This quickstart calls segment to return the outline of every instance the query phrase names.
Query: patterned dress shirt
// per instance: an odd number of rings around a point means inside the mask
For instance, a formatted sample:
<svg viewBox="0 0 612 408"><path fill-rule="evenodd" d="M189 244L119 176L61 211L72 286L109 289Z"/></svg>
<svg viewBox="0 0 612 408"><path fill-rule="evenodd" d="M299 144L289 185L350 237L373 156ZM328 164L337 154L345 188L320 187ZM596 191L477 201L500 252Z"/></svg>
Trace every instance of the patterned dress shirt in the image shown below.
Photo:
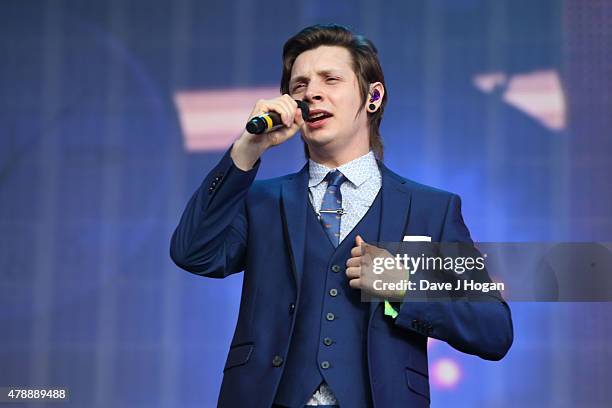
<svg viewBox="0 0 612 408"><path fill-rule="evenodd" d="M328 183L324 180L327 173L336 169L342 172L347 179L340 187L342 199L342 207L345 211L341 218L340 231L340 243L346 238L367 212L373 203L382 185L382 177L373 152L369 151L368 153L336 168L330 168L309 159L309 181L308 185L310 202L318 215ZM307 403L308 406L327 405L336 405L339 403L327 383L322 382Z"/></svg>

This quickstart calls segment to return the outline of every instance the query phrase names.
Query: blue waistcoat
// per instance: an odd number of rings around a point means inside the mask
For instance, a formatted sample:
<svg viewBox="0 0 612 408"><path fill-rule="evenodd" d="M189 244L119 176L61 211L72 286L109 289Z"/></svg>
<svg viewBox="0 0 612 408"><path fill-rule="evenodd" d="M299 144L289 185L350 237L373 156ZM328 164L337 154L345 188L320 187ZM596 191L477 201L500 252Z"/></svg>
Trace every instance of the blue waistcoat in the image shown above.
<svg viewBox="0 0 612 408"><path fill-rule="evenodd" d="M362 302L360 290L350 288L345 272L346 262L355 243L355 238L358 234L367 242L374 242L378 240L381 211L381 195L378 194L371 207L357 225L338 247L334 248L310 204L307 212L304 260L304 270L294 330L282 377L274 402L289 407L303 407L322 381L326 381L339 401L341 407L372 407L367 358L366 337L369 303Z"/></svg>

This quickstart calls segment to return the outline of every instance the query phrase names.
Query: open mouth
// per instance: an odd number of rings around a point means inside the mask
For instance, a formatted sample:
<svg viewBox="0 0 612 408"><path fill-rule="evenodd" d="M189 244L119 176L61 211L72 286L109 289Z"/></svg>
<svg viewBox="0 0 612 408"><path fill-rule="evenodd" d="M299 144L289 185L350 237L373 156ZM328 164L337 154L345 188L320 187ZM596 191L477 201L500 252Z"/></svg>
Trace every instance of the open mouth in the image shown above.
<svg viewBox="0 0 612 408"><path fill-rule="evenodd" d="M310 123L315 123L330 117L334 116L328 112L321 110L313 110L315 111L310 111L310 113L309 118L307 122Z"/></svg>

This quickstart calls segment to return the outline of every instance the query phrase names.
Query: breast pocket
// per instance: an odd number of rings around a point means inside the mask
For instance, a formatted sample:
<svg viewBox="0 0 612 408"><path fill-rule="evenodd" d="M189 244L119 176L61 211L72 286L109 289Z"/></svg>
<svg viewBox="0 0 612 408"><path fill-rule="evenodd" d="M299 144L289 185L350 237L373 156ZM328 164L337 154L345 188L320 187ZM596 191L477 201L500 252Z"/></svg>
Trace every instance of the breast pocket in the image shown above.
<svg viewBox="0 0 612 408"><path fill-rule="evenodd" d="M223 371L229 370L228 369L246 364L249 360L253 352L254 344L250 343L235 346L231 348L228 354L225 366Z"/></svg>

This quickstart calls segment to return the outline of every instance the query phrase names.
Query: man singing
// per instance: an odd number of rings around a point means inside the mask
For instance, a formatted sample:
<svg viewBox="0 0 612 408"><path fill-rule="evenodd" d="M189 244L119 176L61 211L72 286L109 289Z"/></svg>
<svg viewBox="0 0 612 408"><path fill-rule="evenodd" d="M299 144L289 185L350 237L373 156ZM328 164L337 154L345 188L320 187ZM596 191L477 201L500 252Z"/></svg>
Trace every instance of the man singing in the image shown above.
<svg viewBox="0 0 612 408"><path fill-rule="evenodd" d="M472 242L462 218L459 197L400 177L382 164L383 148L379 128L387 99L384 77L373 43L339 25L309 26L288 40L284 47L280 98L257 101L250 117L269 112L279 113L284 126L259 135L243 133L232 145L189 201L171 242L171 257L178 266L197 275L219 278L244 270L243 288L238 321L224 369L224 376L218 404L223 407L294 407L315 406L366 407L421 407L430 405L426 340L429 336L447 342L455 349L491 360L500 360L507 352L514 338L510 310L500 297L484 302L408 302L409 293L392 305L384 299L362 303L361 290L368 290L360 278L361 242L400 242L405 235L428 236L434 242ZM270 180L254 181L264 152L296 135L300 131L308 161L299 172ZM308 120L304 120L296 100L306 101L310 109Z"/></svg>

